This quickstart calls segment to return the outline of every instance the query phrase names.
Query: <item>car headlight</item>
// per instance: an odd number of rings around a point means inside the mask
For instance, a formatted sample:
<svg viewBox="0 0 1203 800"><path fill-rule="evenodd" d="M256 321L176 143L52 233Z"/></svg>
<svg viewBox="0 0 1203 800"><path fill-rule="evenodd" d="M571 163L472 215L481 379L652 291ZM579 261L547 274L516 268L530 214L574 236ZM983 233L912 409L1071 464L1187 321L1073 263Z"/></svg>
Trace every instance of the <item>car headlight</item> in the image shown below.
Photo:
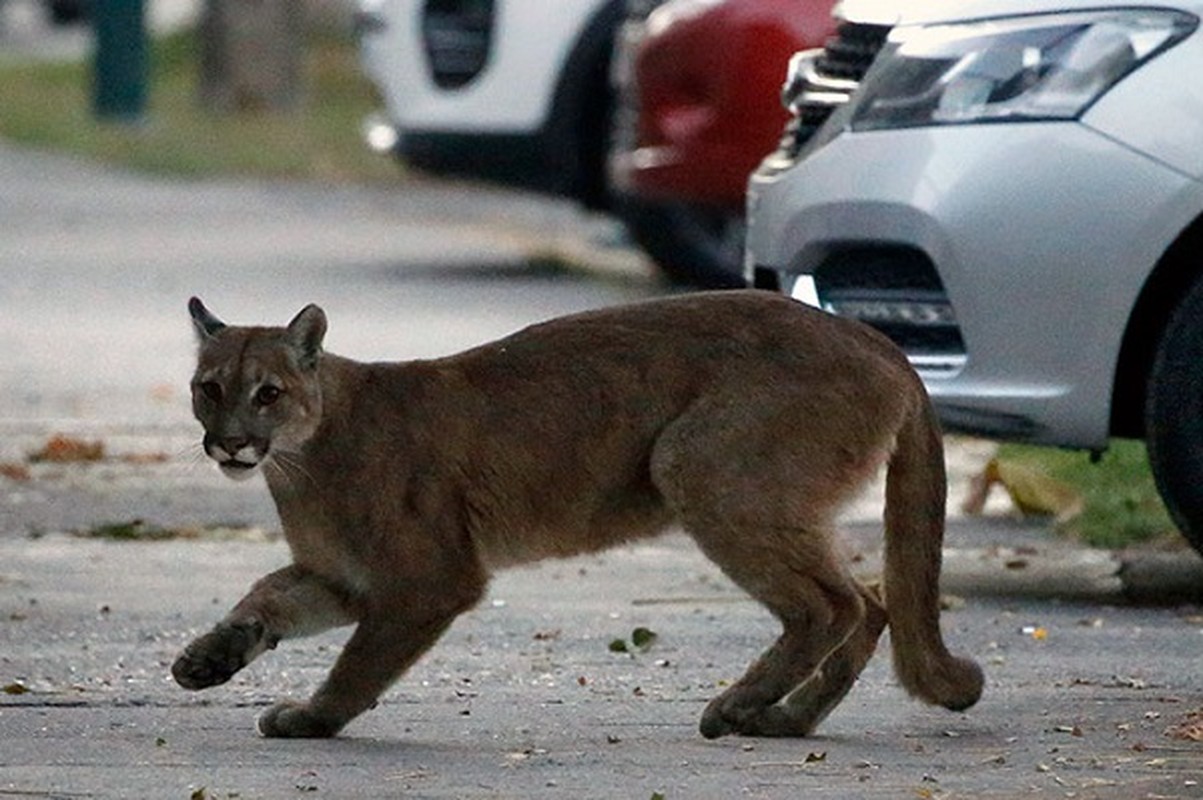
<svg viewBox="0 0 1203 800"><path fill-rule="evenodd" d="M1193 15L1166 9L1125 9L1017 17L953 24L896 28L865 78L848 111L852 130L871 130L957 123L1074 119L1132 70L1187 37L1199 23Z"/></svg>

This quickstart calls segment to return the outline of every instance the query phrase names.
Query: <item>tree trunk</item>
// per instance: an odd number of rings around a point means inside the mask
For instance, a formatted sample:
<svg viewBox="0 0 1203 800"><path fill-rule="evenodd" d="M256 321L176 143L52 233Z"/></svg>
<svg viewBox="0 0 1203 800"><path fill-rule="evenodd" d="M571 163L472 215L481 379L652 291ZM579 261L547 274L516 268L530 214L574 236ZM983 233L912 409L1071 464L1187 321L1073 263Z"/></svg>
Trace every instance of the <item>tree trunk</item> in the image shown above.
<svg viewBox="0 0 1203 800"><path fill-rule="evenodd" d="M206 110L216 113L295 110L301 103L304 24L304 4L295 0L206 0L200 25L201 51L200 102Z"/></svg>

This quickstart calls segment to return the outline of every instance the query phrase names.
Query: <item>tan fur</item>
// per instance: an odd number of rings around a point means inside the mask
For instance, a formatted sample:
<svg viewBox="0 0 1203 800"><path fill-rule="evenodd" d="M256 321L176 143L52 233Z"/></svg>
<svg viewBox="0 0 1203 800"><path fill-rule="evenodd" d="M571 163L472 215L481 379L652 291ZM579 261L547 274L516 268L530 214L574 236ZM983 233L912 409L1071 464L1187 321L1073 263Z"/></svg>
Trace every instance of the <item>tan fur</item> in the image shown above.
<svg viewBox="0 0 1203 800"><path fill-rule="evenodd" d="M234 477L263 466L295 563L260 580L220 624L188 646L172 668L178 683L192 690L220 683L278 641L341 624L358 625L328 678L307 702L279 704L260 717L260 730L267 736L330 736L363 711L436 640L456 616L480 601L491 571L508 565L593 551L650 536L678 522L709 558L780 620L784 633L741 678L705 709L702 734L808 735L847 693L890 624L898 676L909 693L929 702L963 710L979 699L983 676L974 662L949 655L939 633L938 586L946 482L939 431L923 386L899 350L870 328L815 311L775 294L750 291L693 295L564 317L446 359L368 365L320 352L326 317L315 305L304 309L287 328L226 327L194 299L190 306L201 342L194 388L194 412L206 430L205 449ZM887 460L885 596L854 581L833 547L833 519Z"/></svg>

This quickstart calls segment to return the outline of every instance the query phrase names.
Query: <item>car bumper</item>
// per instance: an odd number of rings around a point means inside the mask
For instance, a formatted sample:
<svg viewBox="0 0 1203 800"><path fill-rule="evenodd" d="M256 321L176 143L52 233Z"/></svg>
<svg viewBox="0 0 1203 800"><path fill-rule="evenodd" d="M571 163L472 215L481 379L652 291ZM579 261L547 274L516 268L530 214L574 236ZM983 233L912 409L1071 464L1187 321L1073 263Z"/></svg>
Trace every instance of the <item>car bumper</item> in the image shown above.
<svg viewBox="0 0 1203 800"><path fill-rule="evenodd" d="M1179 200L1191 180L1078 123L1004 124L841 134L794 167L774 173L762 167L749 182L748 266L776 272L783 291L826 306L833 294L855 315L885 329L908 350L947 426L987 435L1090 448L1104 447L1109 435L1111 397L1120 345L1133 302L1165 246L1186 224ZM887 264L869 285L856 287L857 264L868 259ZM890 260L913 262L914 270L891 285Z"/></svg>
<svg viewBox="0 0 1203 800"><path fill-rule="evenodd" d="M613 181L619 191L651 200L682 201L738 210L742 207L748 176L754 166L748 164L749 154L745 148L716 146L697 142L678 142L670 145L648 146L612 154L609 164Z"/></svg>

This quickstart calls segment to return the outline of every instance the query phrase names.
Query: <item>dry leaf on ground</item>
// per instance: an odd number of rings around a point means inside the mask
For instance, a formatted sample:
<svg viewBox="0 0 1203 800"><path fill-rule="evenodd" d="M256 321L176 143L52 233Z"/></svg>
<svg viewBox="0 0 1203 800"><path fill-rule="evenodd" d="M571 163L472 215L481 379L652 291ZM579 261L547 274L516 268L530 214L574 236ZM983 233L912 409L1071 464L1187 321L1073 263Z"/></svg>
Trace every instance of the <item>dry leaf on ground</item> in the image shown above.
<svg viewBox="0 0 1203 800"><path fill-rule="evenodd" d="M16 482L25 482L31 480L31 475L28 469L23 465L11 463L0 463L0 476Z"/></svg>
<svg viewBox="0 0 1203 800"><path fill-rule="evenodd" d="M1074 488L1038 470L1013 462L994 458L972 479L969 493L962 505L963 512L972 515L980 514L992 487L999 484L1006 490L1017 510L1023 515L1042 516L1053 516L1058 523L1063 523L1079 515L1083 508L1083 497Z"/></svg>
<svg viewBox="0 0 1203 800"><path fill-rule="evenodd" d="M1197 742L1203 742L1203 708L1188 713L1182 722L1169 727L1165 730L1164 735L1172 739L1185 740Z"/></svg>
<svg viewBox="0 0 1203 800"><path fill-rule="evenodd" d="M50 438L44 446L39 450L29 453L28 460L35 463L43 462L62 463L92 462L99 461L104 458L105 449L103 443L98 441L88 441L60 434L56 434Z"/></svg>

